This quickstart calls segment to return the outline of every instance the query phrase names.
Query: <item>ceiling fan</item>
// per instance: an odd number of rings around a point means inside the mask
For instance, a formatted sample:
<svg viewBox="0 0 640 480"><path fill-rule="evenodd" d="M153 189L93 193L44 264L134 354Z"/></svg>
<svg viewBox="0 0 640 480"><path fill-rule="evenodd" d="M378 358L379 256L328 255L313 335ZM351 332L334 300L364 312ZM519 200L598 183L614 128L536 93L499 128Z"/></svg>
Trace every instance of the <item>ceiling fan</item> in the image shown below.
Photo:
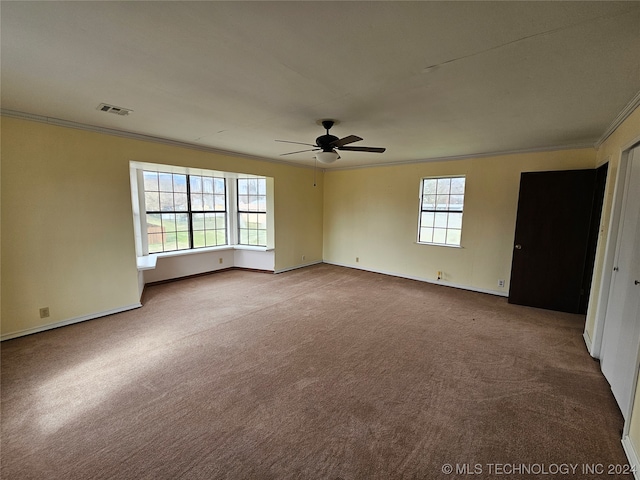
<svg viewBox="0 0 640 480"><path fill-rule="evenodd" d="M382 153L387 149L379 147L347 146L346 145L363 140L362 138L354 135L350 135L343 138L339 138L329 133L329 131L336 122L335 120L322 120L321 123L327 133L316 138L316 143L312 144L279 140L275 141L286 143L290 143L310 146L315 148L281 154L282 155L288 155L312 151L319 152L315 154L317 160L323 163L331 163L340 158L340 156L336 150L345 151L356 151L365 152Z"/></svg>

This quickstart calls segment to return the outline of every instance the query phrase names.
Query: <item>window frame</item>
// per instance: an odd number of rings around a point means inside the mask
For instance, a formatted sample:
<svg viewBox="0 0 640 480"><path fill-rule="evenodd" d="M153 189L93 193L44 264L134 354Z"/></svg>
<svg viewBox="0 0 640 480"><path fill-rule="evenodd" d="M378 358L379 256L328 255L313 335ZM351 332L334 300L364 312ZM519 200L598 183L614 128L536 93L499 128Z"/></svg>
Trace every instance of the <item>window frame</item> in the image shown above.
<svg viewBox="0 0 640 480"><path fill-rule="evenodd" d="M268 221L267 178L253 177L243 177L239 176L236 180L235 184L236 188L237 235L237 245L257 247L266 247L268 242L268 230L267 225ZM254 228L242 227L242 215L248 215L258 215L257 219L264 216L264 228ZM265 209L241 209L241 197L248 197L247 200L254 196L258 205L263 204ZM249 190L251 188L247 185L247 194L241 193L240 181L257 180L256 192L252 194ZM250 242L251 231L255 231L257 239L255 244ZM247 243L243 242L243 230L247 230ZM260 182L264 182L264 187L261 191ZM261 232L263 232L262 237L265 242L260 242ZM248 218L246 223L249 223Z"/></svg>
<svg viewBox="0 0 640 480"><path fill-rule="evenodd" d="M154 257L176 256L203 253L210 251L229 250L271 251L275 249L274 186L275 179L269 176L177 165L129 160L133 224L135 243L135 250L139 265L143 265L143 270L149 268L143 259L147 257ZM219 177L225 179L226 207L226 245L208 246L163 251L150 252L148 242L144 180L144 171L187 175ZM266 205L267 213L266 218L267 242L266 246L241 245L238 241L237 188L236 178L257 178L266 180Z"/></svg>
<svg viewBox="0 0 640 480"><path fill-rule="evenodd" d="M144 199L144 212L146 239L146 249L149 254L159 254L180 251L194 250L219 246L225 246L229 244L228 200L227 179L221 176L210 174L181 173L157 169L146 169L142 169L142 192ZM187 230L178 230L177 216L174 221L175 230L167 233L176 233L175 248L167 249L164 239L165 232L161 232L163 236L162 249L151 251L148 228L150 224L148 220L149 215L159 215L162 223L164 220L163 215L186 215ZM201 183L204 178L212 178L212 187L213 209L204 208L204 200L202 209L194 210L192 195L200 194L205 195L204 191L192 192L192 178L200 178ZM224 230L224 243L219 243L215 232L216 241L215 245L207 245L206 236L208 231L216 232ZM172 193L174 210L162 210L161 193ZM157 190L147 190L145 173L157 174ZM159 210L147 209L147 194L159 193L157 203ZM172 187L171 191L161 189L160 174L171 175L172 179ZM180 194L184 193L186 197L186 210L179 210L175 208L177 204L175 199L176 193ZM175 176L185 177L185 192L176 190ZM186 232L188 236L188 247L181 247L177 236L182 232ZM206 228L206 214L216 215L215 228ZM203 245L195 246L195 232L203 232L205 240ZM224 196L224 209L216 209L215 196ZM217 216L220 214L224 215L224 229L217 229ZM222 180L224 184L222 193L215 191L215 180ZM195 229L195 219L196 215L202 215L202 229Z"/></svg>
<svg viewBox="0 0 640 480"><path fill-rule="evenodd" d="M423 245L442 246L456 248L462 248L462 236L464 212L464 202L466 194L466 175L463 174L459 175L435 176L425 177L421 178L420 183L418 211L417 243ZM449 190L445 193L438 193L436 184L436 192L427 194L425 192L425 182L431 180L449 180ZM452 180L462 178L464 182L461 193L451 193L451 184ZM443 227L436 227L436 214L446 214L446 218L447 224ZM450 214L459 214L459 227L449 227ZM446 243L449 235L449 231L459 231L459 237L458 242ZM450 208L451 204L451 196L461 196L461 208ZM435 229L444 230L444 242L438 242L434 241ZM422 222L425 214L433 213L433 221L431 226L423 226ZM432 231L431 241L423 240L422 235L423 229L429 229L429 227ZM428 195L434 195L434 202L430 208L425 208L425 197ZM446 208L438 208L438 196L447 196Z"/></svg>

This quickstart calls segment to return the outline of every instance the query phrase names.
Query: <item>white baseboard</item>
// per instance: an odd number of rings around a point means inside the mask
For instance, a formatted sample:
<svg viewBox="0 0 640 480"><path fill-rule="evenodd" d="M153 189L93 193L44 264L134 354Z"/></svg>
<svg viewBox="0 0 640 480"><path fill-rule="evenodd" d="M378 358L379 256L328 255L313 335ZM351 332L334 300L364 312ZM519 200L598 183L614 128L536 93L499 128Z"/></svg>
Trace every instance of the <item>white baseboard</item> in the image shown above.
<svg viewBox="0 0 640 480"><path fill-rule="evenodd" d="M484 289L466 285L456 284L444 281L435 281L431 279L392 272L367 268L346 264L324 261L324 263L376 273L414 280L433 284L461 289L471 291L505 297L508 297L508 293L503 291Z"/></svg>
<svg viewBox="0 0 640 480"><path fill-rule="evenodd" d="M0 335L0 341L3 341L40 332L73 324L106 316L130 310L141 307L142 303L137 303L105 311L77 317L45 325Z"/></svg>
<svg viewBox="0 0 640 480"><path fill-rule="evenodd" d="M322 263L327 263L320 260L321 261L315 261L310 263L299 265L292 267L276 270L275 269L274 274L275 274L281 273L293 270L310 266Z"/></svg>
<svg viewBox="0 0 640 480"><path fill-rule="evenodd" d="M587 331L585 330L583 333L583 338L585 342L587 349L590 355L595 358L592 352L592 342L590 337Z"/></svg>
<svg viewBox="0 0 640 480"><path fill-rule="evenodd" d="M640 462L630 437L627 435L622 438L622 444L630 466L636 480L640 480Z"/></svg>

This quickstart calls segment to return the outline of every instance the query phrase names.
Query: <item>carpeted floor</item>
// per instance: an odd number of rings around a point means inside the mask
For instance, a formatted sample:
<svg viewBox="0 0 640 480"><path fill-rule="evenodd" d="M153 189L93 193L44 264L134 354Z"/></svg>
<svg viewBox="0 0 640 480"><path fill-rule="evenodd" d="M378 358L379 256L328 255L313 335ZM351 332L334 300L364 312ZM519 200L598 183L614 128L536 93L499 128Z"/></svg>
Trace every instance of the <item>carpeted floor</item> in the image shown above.
<svg viewBox="0 0 640 480"><path fill-rule="evenodd" d="M585 478L633 478L620 475L582 474L586 465L626 465L620 439L623 421L597 362L589 357L582 339L584 317L512 305L503 298L322 264L277 275L240 271L228 271L147 288L141 309L4 342L2 346L1 474L7 479L462 479L470 470L476 479ZM564 464L576 465L575 473L553 474Z"/></svg>

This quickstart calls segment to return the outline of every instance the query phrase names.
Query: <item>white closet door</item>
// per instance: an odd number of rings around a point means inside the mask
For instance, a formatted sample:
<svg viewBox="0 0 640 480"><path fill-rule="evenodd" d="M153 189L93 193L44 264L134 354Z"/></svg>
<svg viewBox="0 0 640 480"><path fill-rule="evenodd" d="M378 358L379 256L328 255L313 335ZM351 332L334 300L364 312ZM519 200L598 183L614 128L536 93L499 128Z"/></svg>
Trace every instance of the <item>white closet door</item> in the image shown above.
<svg viewBox="0 0 640 480"><path fill-rule="evenodd" d="M601 368L610 385L625 419L629 413L634 387L634 381L640 341L640 147L636 147L629 156L620 226L614 271L605 319L601 357Z"/></svg>

